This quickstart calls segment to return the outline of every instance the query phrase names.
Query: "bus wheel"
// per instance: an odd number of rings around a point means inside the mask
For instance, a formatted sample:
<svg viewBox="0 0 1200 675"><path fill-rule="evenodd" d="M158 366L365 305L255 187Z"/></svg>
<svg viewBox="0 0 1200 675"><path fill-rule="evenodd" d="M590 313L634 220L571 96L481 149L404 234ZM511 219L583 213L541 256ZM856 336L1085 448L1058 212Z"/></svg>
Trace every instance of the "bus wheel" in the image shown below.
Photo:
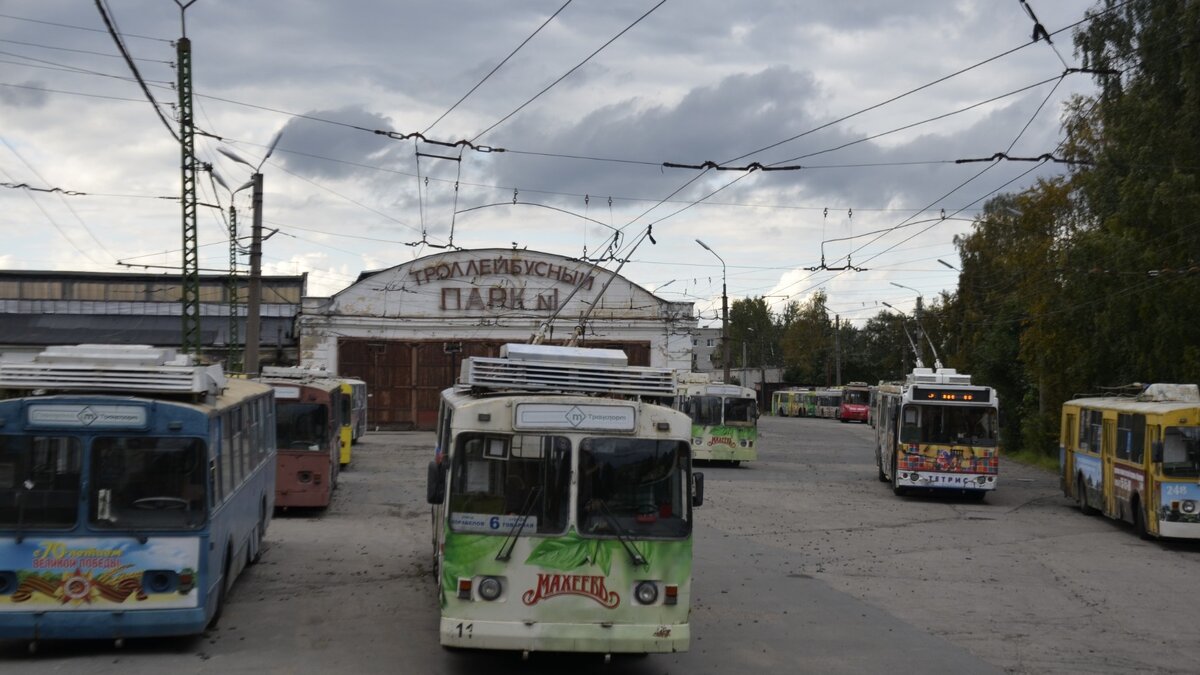
<svg viewBox="0 0 1200 675"><path fill-rule="evenodd" d="M1081 513L1085 515L1092 515L1096 513L1095 509L1089 505L1087 496L1086 487L1082 474L1080 474L1077 479L1077 496Z"/></svg>
<svg viewBox="0 0 1200 675"><path fill-rule="evenodd" d="M258 521L256 537L257 538L254 553L249 560L249 564L256 564L261 560L265 541L265 532L267 525L266 503L264 498L260 503L260 516Z"/></svg>
<svg viewBox="0 0 1200 675"><path fill-rule="evenodd" d="M221 581L218 586L216 603L216 608L213 615L206 628L213 628L217 627L223 612L228 592L228 579L230 571L231 551L227 550L222 566L224 571Z"/></svg>
<svg viewBox="0 0 1200 675"><path fill-rule="evenodd" d="M888 482L888 477L883 471L882 467L881 454L880 450L877 445L875 455L877 472L879 482Z"/></svg>
<svg viewBox="0 0 1200 675"><path fill-rule="evenodd" d="M899 476L898 467L899 463L898 452L893 455L892 477L891 480L893 493L898 496L904 496L907 492L907 488L899 484Z"/></svg>

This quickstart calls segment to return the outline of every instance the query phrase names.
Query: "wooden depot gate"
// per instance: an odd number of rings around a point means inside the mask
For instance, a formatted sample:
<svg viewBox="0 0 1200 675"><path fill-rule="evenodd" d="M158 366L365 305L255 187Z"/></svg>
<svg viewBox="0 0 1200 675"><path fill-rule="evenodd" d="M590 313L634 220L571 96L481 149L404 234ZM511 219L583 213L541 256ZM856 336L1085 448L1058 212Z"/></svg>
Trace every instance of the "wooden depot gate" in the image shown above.
<svg viewBox="0 0 1200 675"><path fill-rule="evenodd" d="M436 424L440 392L453 385L458 375L463 358L474 356L497 357L504 341L479 340L393 341L362 338L338 338L338 375L364 380L368 389L368 423L371 428L402 430L433 430ZM622 349L632 365L649 366L650 348L649 342L606 343L588 342L587 347Z"/></svg>

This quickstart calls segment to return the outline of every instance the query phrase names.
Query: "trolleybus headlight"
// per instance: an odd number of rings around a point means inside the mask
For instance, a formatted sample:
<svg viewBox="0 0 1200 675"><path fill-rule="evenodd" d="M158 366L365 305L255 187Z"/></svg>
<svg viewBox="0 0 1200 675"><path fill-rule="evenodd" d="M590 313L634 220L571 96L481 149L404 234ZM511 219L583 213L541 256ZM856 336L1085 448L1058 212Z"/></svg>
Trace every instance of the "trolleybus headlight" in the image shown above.
<svg viewBox="0 0 1200 675"><path fill-rule="evenodd" d="M490 601L494 601L501 595L502 585L500 581L494 577L485 577L478 583L478 594L485 600Z"/></svg>
<svg viewBox="0 0 1200 675"><path fill-rule="evenodd" d="M313 474L308 471L302 471L297 473L297 477L300 483L308 483L312 482L313 478Z"/></svg>
<svg viewBox="0 0 1200 675"><path fill-rule="evenodd" d="M909 479L913 482L918 482L920 478L919 474L917 472L913 472L909 474Z"/></svg>
<svg viewBox="0 0 1200 675"><path fill-rule="evenodd" d="M1196 512L1196 501L1192 500L1185 500L1182 501L1180 510L1184 513L1191 514Z"/></svg>
<svg viewBox="0 0 1200 675"><path fill-rule="evenodd" d="M146 593L168 593L173 591L177 588L179 581L178 576L174 571L168 570L148 570L143 573L141 586Z"/></svg>
<svg viewBox="0 0 1200 675"><path fill-rule="evenodd" d="M976 478L976 482L982 485L987 481L986 477L981 475Z"/></svg>
<svg viewBox="0 0 1200 675"><path fill-rule="evenodd" d="M638 602L644 605L654 604L657 600L658 596L658 591L657 586L654 582L648 581L643 581L638 584L635 589L635 596Z"/></svg>

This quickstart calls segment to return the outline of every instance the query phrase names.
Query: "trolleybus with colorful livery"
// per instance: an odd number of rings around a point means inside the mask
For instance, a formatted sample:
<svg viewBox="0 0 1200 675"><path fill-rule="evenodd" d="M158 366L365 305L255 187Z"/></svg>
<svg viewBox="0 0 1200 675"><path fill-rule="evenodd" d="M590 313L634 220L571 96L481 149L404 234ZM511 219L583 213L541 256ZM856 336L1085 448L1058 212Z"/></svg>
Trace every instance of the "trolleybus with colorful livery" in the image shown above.
<svg viewBox="0 0 1200 675"><path fill-rule="evenodd" d="M970 376L948 368L932 369L917 367L910 373L904 383L880 385L877 391L876 442L876 464L879 480L891 483L894 492L899 495L915 488L956 491L980 499L997 487L998 469L998 398L994 389L984 386L972 385Z"/></svg>
<svg viewBox="0 0 1200 675"><path fill-rule="evenodd" d="M805 390L794 388L789 389L779 390L773 393L770 414L783 417L797 417L802 416L802 400Z"/></svg>
<svg viewBox="0 0 1200 675"><path fill-rule="evenodd" d="M689 380L697 374L681 374L675 406L692 418L692 456L694 460L729 462L735 466L744 461L753 461L757 459L757 427L758 413L756 392L752 389L734 385Z"/></svg>
<svg viewBox="0 0 1200 675"><path fill-rule="evenodd" d="M1075 499L1085 514L1099 513L1128 522L1143 537L1200 538L1200 390L1197 385L1151 384L1135 396L1102 396L1075 398L1062 404L1060 459L1064 494Z"/></svg>
<svg viewBox="0 0 1200 675"><path fill-rule="evenodd" d="M458 384L442 393L434 461L429 464L428 499L433 506L433 549L440 604L440 643L446 647L560 652L637 653L685 651L690 639L693 509L702 502L702 475L691 473L690 419L678 410L650 402L671 397L675 385L672 370L629 366L622 351L505 344L499 358L465 358Z"/></svg>
<svg viewBox="0 0 1200 675"><path fill-rule="evenodd" d="M276 405L277 466L275 503L278 508L303 507L327 508L331 502L333 491L336 487L340 469L342 392L340 382L322 371L291 367L264 367L260 380L274 389Z"/></svg>
<svg viewBox="0 0 1200 675"><path fill-rule="evenodd" d="M839 419L842 392L841 389L833 388L818 390L815 392L816 404L815 416L827 419Z"/></svg>
<svg viewBox="0 0 1200 675"><path fill-rule="evenodd" d="M251 381L224 378L219 366L202 367L170 350L135 345L51 347L32 360L0 362L0 584L0 638L36 640L49 639L110 639L197 634L217 619L240 570L260 556L274 498L274 408L271 388Z"/></svg>

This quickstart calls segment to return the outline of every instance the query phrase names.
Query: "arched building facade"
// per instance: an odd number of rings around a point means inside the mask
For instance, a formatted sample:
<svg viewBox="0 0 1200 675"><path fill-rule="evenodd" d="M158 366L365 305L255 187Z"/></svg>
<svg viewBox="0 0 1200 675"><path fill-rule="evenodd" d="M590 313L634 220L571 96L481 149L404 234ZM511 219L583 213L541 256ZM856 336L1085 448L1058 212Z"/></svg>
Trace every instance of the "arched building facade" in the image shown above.
<svg viewBox="0 0 1200 675"><path fill-rule="evenodd" d="M691 370L692 334L697 326L692 303L666 301L627 279L586 261L541 252L518 249L480 249L442 252L379 271L365 273L351 286L329 298L305 298L298 322L300 365L325 368L341 375L365 380L371 393L368 417L372 426L399 429L432 429L435 425L440 391L453 384L464 356L497 356L501 345L510 342L524 343L541 330L547 343L564 344L579 330L579 345L624 349L631 364Z"/></svg>

